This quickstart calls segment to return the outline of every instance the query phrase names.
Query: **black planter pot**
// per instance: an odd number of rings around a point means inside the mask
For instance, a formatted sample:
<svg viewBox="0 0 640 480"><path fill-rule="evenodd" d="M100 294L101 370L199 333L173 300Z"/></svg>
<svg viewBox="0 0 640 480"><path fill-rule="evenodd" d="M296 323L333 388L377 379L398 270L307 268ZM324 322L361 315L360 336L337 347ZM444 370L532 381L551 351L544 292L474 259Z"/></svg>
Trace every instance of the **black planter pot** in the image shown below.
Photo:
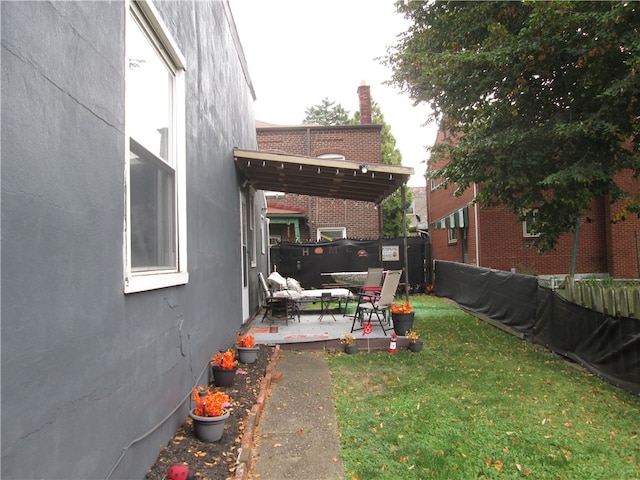
<svg viewBox="0 0 640 480"><path fill-rule="evenodd" d="M393 328L397 336L405 336L407 331L411 330L413 328L414 318L414 311L409 313L392 313Z"/></svg>
<svg viewBox="0 0 640 480"><path fill-rule="evenodd" d="M352 344L354 345L345 345L344 348L344 352L347 354L353 354L358 353L358 345L356 344Z"/></svg>
<svg viewBox="0 0 640 480"><path fill-rule="evenodd" d="M234 385L236 374L236 368L226 369L220 368L216 366L211 367L212 372L212 376L216 387L229 387Z"/></svg>
<svg viewBox="0 0 640 480"><path fill-rule="evenodd" d="M423 342L419 341L415 341L417 342L411 343L409 344L409 348L412 352L416 353L421 351L423 347Z"/></svg>

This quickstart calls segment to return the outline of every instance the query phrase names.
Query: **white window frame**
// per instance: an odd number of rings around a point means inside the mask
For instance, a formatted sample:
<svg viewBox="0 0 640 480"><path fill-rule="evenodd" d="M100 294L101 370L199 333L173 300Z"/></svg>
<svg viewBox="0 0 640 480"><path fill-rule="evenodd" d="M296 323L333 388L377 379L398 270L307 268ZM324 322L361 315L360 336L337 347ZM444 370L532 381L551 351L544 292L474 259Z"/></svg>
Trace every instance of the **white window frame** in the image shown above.
<svg viewBox="0 0 640 480"><path fill-rule="evenodd" d="M415 200L412 200L410 204L407 207L406 214L409 215L414 215L415 213Z"/></svg>
<svg viewBox="0 0 640 480"><path fill-rule="evenodd" d="M528 209L523 212L525 218L522 223L523 231L523 238L535 238L541 235L538 233L531 233L529 230L531 226L536 220L537 209Z"/></svg>
<svg viewBox="0 0 640 480"><path fill-rule="evenodd" d="M185 170L186 166L185 77L186 61L154 6L148 1L131 1L125 3L127 11L126 20L127 30L132 27L132 15L137 21L166 63L167 68L173 74L172 107L171 121L174 134L170 143L172 165L174 170L174 197L176 257L175 268L162 270L152 269L134 272L132 268L131 231L130 225L131 217L130 190L131 185L130 170L130 126L125 125L125 202L126 208L124 226L124 269L124 293L133 293L186 284L189 278L187 267L186 179ZM125 55L125 72L129 69L127 51Z"/></svg>
<svg viewBox="0 0 640 480"><path fill-rule="evenodd" d="M447 231L447 238L448 244L457 244L457 228L448 228Z"/></svg>
<svg viewBox="0 0 640 480"><path fill-rule="evenodd" d="M346 227L322 227L317 229L317 241L321 241L323 233L328 232L334 233L336 232L340 234L341 235L340 239L345 239L346 237ZM332 235L331 238L336 239L338 239L336 237Z"/></svg>

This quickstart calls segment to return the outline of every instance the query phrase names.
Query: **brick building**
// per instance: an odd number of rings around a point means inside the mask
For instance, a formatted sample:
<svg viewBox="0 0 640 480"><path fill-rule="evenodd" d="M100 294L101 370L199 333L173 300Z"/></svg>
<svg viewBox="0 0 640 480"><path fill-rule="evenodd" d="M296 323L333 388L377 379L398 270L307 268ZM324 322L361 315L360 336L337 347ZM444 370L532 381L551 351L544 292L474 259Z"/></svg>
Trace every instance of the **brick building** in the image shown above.
<svg viewBox="0 0 640 480"><path fill-rule="evenodd" d="M375 239L380 236L381 224L379 209L374 203L334 198L326 198L289 193L267 192L267 215L270 221L270 242L285 241L311 241L343 238L364 239ZM256 122L258 149L263 151L330 159L340 159L355 162L363 166L382 163L381 148L381 125L372 124L370 87L362 84L358 89L360 112L360 124L340 126L301 125L285 126Z"/></svg>
<svg viewBox="0 0 640 480"><path fill-rule="evenodd" d="M503 207L487 207L473 204L475 193L482 186L474 185L457 198L454 194L454 189L436 189L437 183L428 179L427 204L430 227L433 259L445 260L472 264L494 269L539 275L567 275L570 271L573 242L573 233L567 233L560 238L554 251L539 255L536 248L530 248L535 238L527 233L527 222L533 219L522 222L509 210ZM607 199L594 200L589 223L582 219L579 230L579 250L576 261L576 274L608 274L617 278L635 278L639 276L635 236L640 228L640 221L635 216L615 225L610 221L623 206L619 203L611 204ZM620 173L617 178L618 184L627 191L640 193L640 184L632 180L631 174ZM434 170L441 167L447 159L440 158L431 161L427 170ZM437 143L451 140L441 131L436 139Z"/></svg>

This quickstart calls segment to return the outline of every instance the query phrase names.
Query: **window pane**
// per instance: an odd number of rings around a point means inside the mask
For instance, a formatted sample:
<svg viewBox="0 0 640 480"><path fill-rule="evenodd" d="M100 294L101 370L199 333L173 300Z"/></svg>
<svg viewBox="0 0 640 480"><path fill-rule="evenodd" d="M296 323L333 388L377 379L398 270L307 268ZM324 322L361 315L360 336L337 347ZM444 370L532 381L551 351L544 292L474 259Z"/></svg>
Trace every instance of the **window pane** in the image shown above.
<svg viewBox="0 0 640 480"><path fill-rule="evenodd" d="M168 153L172 133L170 120L171 116L171 96L173 75L141 29L137 22L134 20L129 23L133 26L128 33L128 40L129 70L127 78L127 99L126 118L129 135L151 152L173 165L173 160Z"/></svg>
<svg viewBox="0 0 640 480"><path fill-rule="evenodd" d="M170 169L161 167L162 164L150 155L132 151L130 161L131 241L131 264L132 270L167 269L176 269L176 249L175 194L175 175ZM132 141L132 150L136 150Z"/></svg>

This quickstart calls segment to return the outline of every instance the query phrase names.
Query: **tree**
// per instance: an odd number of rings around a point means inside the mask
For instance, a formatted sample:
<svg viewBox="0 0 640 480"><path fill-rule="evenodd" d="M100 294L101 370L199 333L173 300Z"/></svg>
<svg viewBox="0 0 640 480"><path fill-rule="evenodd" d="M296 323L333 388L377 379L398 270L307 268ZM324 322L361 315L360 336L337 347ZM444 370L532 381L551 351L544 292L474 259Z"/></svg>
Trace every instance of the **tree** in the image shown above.
<svg viewBox="0 0 640 480"><path fill-rule="evenodd" d="M341 104L335 105L335 101L330 101L325 97L320 105L316 105L308 108L305 111L306 118L301 122L304 124L317 124L327 126L345 125L349 123L349 112L343 108Z"/></svg>
<svg viewBox="0 0 640 480"><path fill-rule="evenodd" d="M475 183L481 186L476 200L486 205L505 205L523 219L528 209L536 209L535 233L539 233L536 242L541 251L553 249L562 233L575 230L579 219L590 211L594 199L607 197L616 202L628 195L614 181L619 172L637 177L640 172L638 140L640 121L640 2L424 2L401 0L396 8L414 23L389 52L384 61L393 69L392 82L408 93L416 103L427 101L435 112L431 120L441 120L441 129L450 132L456 142L433 147L434 156L447 155L449 162L433 174L443 180L442 187L457 186L459 194Z"/></svg>
<svg viewBox="0 0 640 480"><path fill-rule="evenodd" d="M403 221L403 215L407 215L402 206L402 198L401 191L399 189L382 202L383 216L383 236L389 238L404 236ZM389 165L402 165L402 157L401 152L397 149L395 138L391 132L391 128L386 122L379 106L376 102L372 100L372 123L382 125L381 136L382 163ZM406 188L405 197L406 205L410 205L412 201L412 194L408 188ZM352 123L359 123L359 112L355 112Z"/></svg>

